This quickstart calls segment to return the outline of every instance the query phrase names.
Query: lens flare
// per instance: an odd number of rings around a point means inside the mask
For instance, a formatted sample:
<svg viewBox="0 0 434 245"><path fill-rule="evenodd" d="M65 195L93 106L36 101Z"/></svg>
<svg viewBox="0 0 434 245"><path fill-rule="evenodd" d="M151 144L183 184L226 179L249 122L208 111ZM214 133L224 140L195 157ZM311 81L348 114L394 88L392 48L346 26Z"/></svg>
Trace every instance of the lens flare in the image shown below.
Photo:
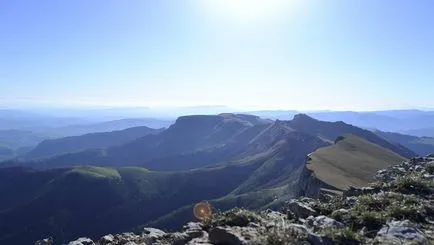
<svg viewBox="0 0 434 245"><path fill-rule="evenodd" d="M193 211L195 217L200 220L205 220L211 217L212 212L211 211L211 207L209 203L207 202L201 202L199 203L198 203L194 206Z"/></svg>

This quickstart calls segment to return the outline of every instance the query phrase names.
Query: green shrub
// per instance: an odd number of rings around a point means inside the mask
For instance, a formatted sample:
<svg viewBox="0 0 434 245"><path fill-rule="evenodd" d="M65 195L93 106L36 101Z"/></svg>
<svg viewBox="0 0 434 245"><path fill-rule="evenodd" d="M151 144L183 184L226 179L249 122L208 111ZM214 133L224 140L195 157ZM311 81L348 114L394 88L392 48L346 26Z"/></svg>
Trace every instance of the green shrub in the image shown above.
<svg viewBox="0 0 434 245"><path fill-rule="evenodd" d="M429 174L434 174L434 162L433 162L429 164L428 165L426 169Z"/></svg>
<svg viewBox="0 0 434 245"><path fill-rule="evenodd" d="M395 181L393 190L404 194L426 195L427 195L431 193L431 188L430 188L432 184L427 181L420 179L408 177L404 177L399 179Z"/></svg>
<svg viewBox="0 0 434 245"><path fill-rule="evenodd" d="M355 207L361 211L363 210L370 211L383 211L390 203L390 199L379 196L367 195L363 195L365 196L360 196L358 200L357 207Z"/></svg>
<svg viewBox="0 0 434 245"><path fill-rule="evenodd" d="M424 213L421 212L418 208L414 206L395 205L389 208L389 217L401 220L407 219L414 222L424 222L425 220Z"/></svg>
<svg viewBox="0 0 434 245"><path fill-rule="evenodd" d="M361 241L360 235L348 228L342 230L332 229L327 229L323 231L325 235L333 240L334 244L339 245L356 245L360 244L360 239Z"/></svg>
<svg viewBox="0 0 434 245"><path fill-rule="evenodd" d="M361 228L365 227L369 230L367 231L377 231L381 229L386 222L386 218L382 213L374 212L365 212L367 213L363 213L360 217L360 224Z"/></svg>
<svg viewBox="0 0 434 245"><path fill-rule="evenodd" d="M213 225L218 225L239 226L241 227L246 226L251 222L259 222L261 219L259 215L251 211L250 211L243 209L236 208L225 212L221 214L216 215L213 219Z"/></svg>

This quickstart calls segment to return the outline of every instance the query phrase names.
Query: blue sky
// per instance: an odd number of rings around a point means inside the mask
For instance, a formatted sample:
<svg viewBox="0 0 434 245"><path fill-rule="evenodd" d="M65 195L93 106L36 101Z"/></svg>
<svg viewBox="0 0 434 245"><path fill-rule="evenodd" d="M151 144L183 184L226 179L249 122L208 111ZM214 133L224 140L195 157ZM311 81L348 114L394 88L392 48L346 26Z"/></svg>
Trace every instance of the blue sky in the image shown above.
<svg viewBox="0 0 434 245"><path fill-rule="evenodd" d="M0 106L59 105L155 106L227 105L238 108L320 110L365 110L399 108L434 108L434 2L430 0L339 0L320 1L290 0L158 0L64 0L1 0L0 5Z"/></svg>

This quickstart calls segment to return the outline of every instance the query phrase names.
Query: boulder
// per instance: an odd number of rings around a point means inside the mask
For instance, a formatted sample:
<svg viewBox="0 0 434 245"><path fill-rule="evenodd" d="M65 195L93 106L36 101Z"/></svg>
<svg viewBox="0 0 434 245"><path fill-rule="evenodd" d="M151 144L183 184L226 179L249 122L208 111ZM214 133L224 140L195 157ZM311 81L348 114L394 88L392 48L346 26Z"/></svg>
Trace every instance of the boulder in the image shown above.
<svg viewBox="0 0 434 245"><path fill-rule="evenodd" d="M234 234L230 229L226 229L222 227L217 227L212 229L211 229L209 233L209 240L211 244L215 244L236 245L241 245L245 244L244 239L237 234Z"/></svg>
<svg viewBox="0 0 434 245"><path fill-rule="evenodd" d="M190 222L183 226L183 233L187 236L189 240L191 240L198 237L201 237L203 234L204 233L203 228L200 223Z"/></svg>
<svg viewBox="0 0 434 245"><path fill-rule="evenodd" d="M192 240L187 234L178 232L175 232L170 235L171 240L173 245L181 245L185 244L189 241Z"/></svg>
<svg viewBox="0 0 434 245"><path fill-rule="evenodd" d="M68 245L94 245L95 243L89 238L81 237L83 238L80 238L74 241L69 242Z"/></svg>
<svg viewBox="0 0 434 245"><path fill-rule="evenodd" d="M293 213L296 217L301 218L306 218L310 216L314 216L316 213L316 211L309 206L308 205L306 202L303 202L298 200L292 199L288 204L288 210Z"/></svg>
<svg viewBox="0 0 434 245"><path fill-rule="evenodd" d="M108 235L106 235L101 238L99 242L102 245L106 245L110 244L114 242L114 236L110 234Z"/></svg>
<svg viewBox="0 0 434 245"><path fill-rule="evenodd" d="M407 243L424 245L428 244L428 240L422 232L411 224L408 220L403 221L392 221L386 226L381 229L377 234L374 241L380 244L407 244Z"/></svg>
<svg viewBox="0 0 434 245"><path fill-rule="evenodd" d="M144 228L143 230L143 234L145 237L146 238L152 242L153 242L166 236L166 233L164 231L154 228Z"/></svg>

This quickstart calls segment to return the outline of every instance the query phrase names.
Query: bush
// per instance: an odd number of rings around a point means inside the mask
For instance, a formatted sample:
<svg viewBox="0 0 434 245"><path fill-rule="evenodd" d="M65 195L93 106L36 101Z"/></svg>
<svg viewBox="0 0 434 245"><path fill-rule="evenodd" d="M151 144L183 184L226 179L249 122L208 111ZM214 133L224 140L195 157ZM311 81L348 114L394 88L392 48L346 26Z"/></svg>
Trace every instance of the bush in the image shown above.
<svg viewBox="0 0 434 245"><path fill-rule="evenodd" d="M430 163L430 165L429 163L426 169L429 174L434 174L434 163Z"/></svg>
<svg viewBox="0 0 434 245"><path fill-rule="evenodd" d="M360 235L348 228L342 230L330 229L324 230L325 235L333 240L334 244L341 245L356 245L360 244L360 239L361 241Z"/></svg>
<svg viewBox="0 0 434 245"><path fill-rule="evenodd" d="M213 224L219 226L219 225L238 226L242 227L246 226L251 222L258 222L261 220L260 216L255 213L254 212L243 209L236 208L231 210L230 210L218 215L216 215L213 221Z"/></svg>
<svg viewBox="0 0 434 245"><path fill-rule="evenodd" d="M383 216L383 214L375 212L365 212L367 213L363 213L360 218L360 225L362 228L365 227L371 232L372 231L377 231L381 229L386 222L386 217Z"/></svg>
<svg viewBox="0 0 434 245"><path fill-rule="evenodd" d="M424 213L423 213L414 206L409 206L395 205L391 207L390 206L389 213L390 217L396 219L403 220L407 219L413 222L424 222L425 218Z"/></svg>
<svg viewBox="0 0 434 245"><path fill-rule="evenodd" d="M356 208L357 209L361 211L383 211L389 204L390 206L390 200L387 198L382 197L378 196L369 195L359 196L358 202Z"/></svg>
<svg viewBox="0 0 434 245"><path fill-rule="evenodd" d="M418 179L409 177L405 177L400 179L396 180L393 190L404 194L426 195L430 194L431 192L430 183L421 179Z"/></svg>

